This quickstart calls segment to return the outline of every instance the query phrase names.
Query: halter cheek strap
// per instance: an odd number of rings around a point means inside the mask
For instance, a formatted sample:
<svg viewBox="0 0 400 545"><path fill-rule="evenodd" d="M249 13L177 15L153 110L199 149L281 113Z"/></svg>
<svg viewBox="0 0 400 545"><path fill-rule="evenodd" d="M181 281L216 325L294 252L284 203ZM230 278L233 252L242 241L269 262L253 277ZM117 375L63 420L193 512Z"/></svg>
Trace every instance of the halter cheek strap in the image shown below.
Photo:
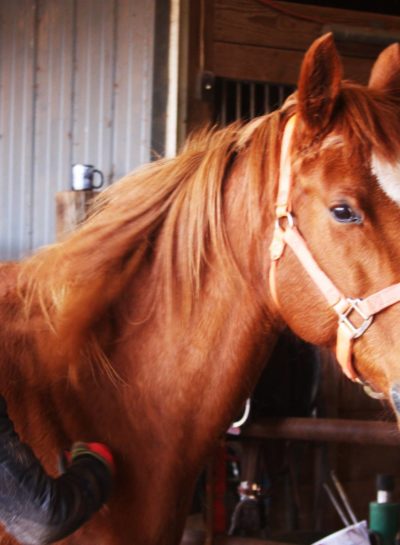
<svg viewBox="0 0 400 545"><path fill-rule="evenodd" d="M276 222L272 241L270 247L271 266L269 275L271 295L279 308L276 286L276 268L286 246L290 247L326 300L328 305L338 315L338 324L336 350L336 357L344 373L350 380L361 381L353 365L352 357L354 340L363 335L372 323L374 315L400 301L400 282L377 292L364 299L354 299L343 295L319 266L315 260L302 236L294 224L294 220L291 212L290 193L292 181L290 150L296 119L294 114L287 123L283 135L280 162L280 173L276 206Z"/></svg>

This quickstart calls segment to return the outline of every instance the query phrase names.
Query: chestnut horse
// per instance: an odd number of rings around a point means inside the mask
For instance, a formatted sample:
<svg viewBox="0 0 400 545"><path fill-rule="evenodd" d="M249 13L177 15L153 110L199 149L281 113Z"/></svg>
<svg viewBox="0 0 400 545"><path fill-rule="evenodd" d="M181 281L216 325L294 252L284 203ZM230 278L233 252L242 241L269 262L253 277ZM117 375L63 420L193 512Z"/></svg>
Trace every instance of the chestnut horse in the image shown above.
<svg viewBox="0 0 400 545"><path fill-rule="evenodd" d="M304 58L297 91L279 111L247 123L202 133L190 141L176 158L156 162L121 180L100 195L90 216L74 234L18 264L4 264L0 270L2 330L1 343L0 390L6 397L17 429L51 472L55 473L58 452L76 439L97 440L109 444L116 456L117 476L110 505L66 541L90 545L171 545L179 542L195 480L206 458L251 391L280 330L287 324L297 335L314 344L334 348L339 330L345 329L346 351L339 347L339 357L349 378L361 378L399 407L400 389L399 290L400 268L400 46L389 46L374 64L368 88L342 80L341 64L331 34L314 42ZM347 297L365 299L358 303Z"/></svg>

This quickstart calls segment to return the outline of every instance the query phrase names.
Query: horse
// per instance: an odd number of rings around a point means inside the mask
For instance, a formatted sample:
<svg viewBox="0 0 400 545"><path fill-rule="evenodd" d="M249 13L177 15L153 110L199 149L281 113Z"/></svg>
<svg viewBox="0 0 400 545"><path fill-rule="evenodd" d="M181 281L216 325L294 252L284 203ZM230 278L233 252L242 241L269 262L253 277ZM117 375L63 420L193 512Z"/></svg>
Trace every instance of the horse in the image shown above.
<svg viewBox="0 0 400 545"><path fill-rule="evenodd" d="M57 474L58 453L77 439L106 442L116 457L115 487L108 506L64 542L83 545L172 545L179 542L197 476L207 458L251 392L282 328L287 327L307 342L336 351L345 373L386 398L398 414L400 410L400 343L398 334L400 262L400 45L388 46L376 59L367 87L342 79L342 64L331 33L316 40L305 54L296 91L279 110L243 124L205 130L190 138L176 158L157 160L100 192L89 216L73 234L17 263L3 263L0 269L1 362L0 385L19 435L30 444L50 474ZM2 543L13 543L4 534Z"/></svg>

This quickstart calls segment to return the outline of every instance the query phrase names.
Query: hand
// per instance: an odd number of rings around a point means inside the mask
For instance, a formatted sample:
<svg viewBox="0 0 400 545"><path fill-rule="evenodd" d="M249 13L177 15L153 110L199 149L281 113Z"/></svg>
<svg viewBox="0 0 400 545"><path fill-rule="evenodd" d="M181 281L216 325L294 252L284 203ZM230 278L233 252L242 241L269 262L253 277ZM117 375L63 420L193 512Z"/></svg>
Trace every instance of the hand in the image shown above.
<svg viewBox="0 0 400 545"><path fill-rule="evenodd" d="M95 442L75 442L72 446L70 453L72 463L80 457L85 456L90 456L95 458L104 464L110 471L113 475L115 472L115 465L113 456L109 448L105 445L101 443Z"/></svg>

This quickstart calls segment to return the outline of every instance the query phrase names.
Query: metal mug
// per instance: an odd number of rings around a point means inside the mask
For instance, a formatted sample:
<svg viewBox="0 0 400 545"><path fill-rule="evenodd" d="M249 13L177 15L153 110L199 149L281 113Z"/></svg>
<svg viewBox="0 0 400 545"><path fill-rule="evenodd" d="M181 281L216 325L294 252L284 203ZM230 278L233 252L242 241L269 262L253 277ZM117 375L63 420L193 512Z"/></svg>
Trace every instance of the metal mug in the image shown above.
<svg viewBox="0 0 400 545"><path fill-rule="evenodd" d="M72 167L72 189L77 191L80 190L88 190L97 189L101 188L104 182L104 178L103 173L92 165L82 164L74 164ZM95 182L96 173L99 177L99 181Z"/></svg>

